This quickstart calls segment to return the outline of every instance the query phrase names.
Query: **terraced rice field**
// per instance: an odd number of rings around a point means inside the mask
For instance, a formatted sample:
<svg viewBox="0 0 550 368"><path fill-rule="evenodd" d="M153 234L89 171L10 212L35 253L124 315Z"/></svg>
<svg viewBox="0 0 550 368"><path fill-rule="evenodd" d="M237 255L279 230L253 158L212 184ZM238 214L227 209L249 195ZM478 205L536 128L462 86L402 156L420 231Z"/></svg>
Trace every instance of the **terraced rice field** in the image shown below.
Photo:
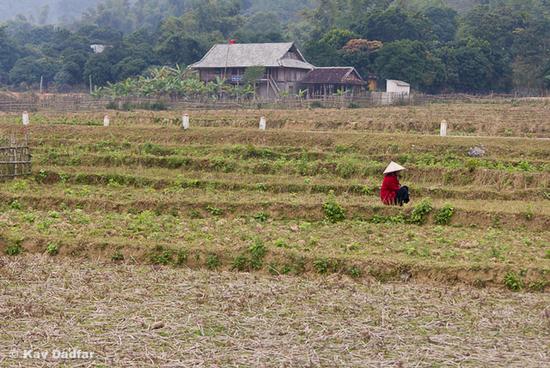
<svg viewBox="0 0 550 368"><path fill-rule="evenodd" d="M40 275L50 274L55 288L90 288L90 299L70 300L66 318L78 321L66 338L53 339L60 344L75 344L102 352L94 363L118 366L200 365L211 366L327 366L410 365L431 366L462 365L545 366L549 342L550 196L550 116L547 104L510 105L476 104L348 110L256 111L193 111L191 131L181 131L176 113L133 112L112 114L110 128L101 127L101 114L34 115L30 133L33 156L33 177L0 183L0 249L6 256L0 266L7 285L0 296L7 304L0 314L7 317L8 338L0 343L15 347L33 322L45 327L60 321L40 317L59 310L48 303L65 303L63 293L50 300L33 297L24 285L44 291L50 286ZM412 203L404 208L384 207L378 198L382 170L391 159L409 168L400 180L412 189ZM102 299L102 291L114 298L129 285L142 285L143 290L123 297L146 306L140 313ZM498 333L488 333L499 323L486 320L488 311L484 306L463 314L457 309L481 299L492 300L493 317L504 321ZM0 115L0 136L20 129L16 116ZM116 347L115 330L125 312L136 317L122 327L127 345ZM97 333L105 339L82 336L86 318L102 320ZM180 303L165 295L186 295L187 285L206 294ZM433 135L443 117L451 122L452 137L443 138ZM279 316L270 312L276 303L290 318L279 327L271 326ZM27 297L44 310L16 309ZM83 311L84 305L112 310L112 315L99 314ZM260 114L268 117L268 130L262 133L256 127ZM427 321L421 316L428 301L434 302ZM483 148L483 157L470 157L472 147ZM464 339L482 328L489 328L471 342ZM138 342L146 342L151 352L136 351ZM254 324L270 335L262 342ZM281 343L285 334L287 330L293 349ZM148 324L161 320L164 326L152 330ZM175 308L190 312L187 323ZM279 295L269 302L268 289ZM227 303L237 303L232 310L221 308ZM524 328L511 327L524 318ZM382 300L402 306L381 306ZM509 346L495 352L495 343ZM450 306L444 294L459 304ZM296 299L295 306L279 298ZM16 270L33 268L28 274ZM404 310L416 317L406 318Z"/></svg>

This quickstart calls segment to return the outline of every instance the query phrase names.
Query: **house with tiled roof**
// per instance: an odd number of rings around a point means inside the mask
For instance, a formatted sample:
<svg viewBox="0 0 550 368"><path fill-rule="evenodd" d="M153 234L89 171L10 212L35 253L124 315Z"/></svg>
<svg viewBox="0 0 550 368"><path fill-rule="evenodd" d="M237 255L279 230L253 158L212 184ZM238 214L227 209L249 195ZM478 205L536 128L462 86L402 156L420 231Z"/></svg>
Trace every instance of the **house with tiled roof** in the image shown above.
<svg viewBox="0 0 550 368"><path fill-rule="evenodd" d="M367 83L361 76L354 67L321 67L311 70L300 82L301 88L307 89L308 96L312 97L332 95L338 93L350 95L356 95L365 90Z"/></svg>
<svg viewBox="0 0 550 368"><path fill-rule="evenodd" d="M189 66L198 72L201 81L210 82L218 78L232 84L241 84L245 82L244 78L247 68L263 68L263 72L256 82L257 95L265 98L278 97L282 94L292 94L298 92L298 83L315 67L308 63L294 43L254 43L250 44L215 44L200 61Z"/></svg>

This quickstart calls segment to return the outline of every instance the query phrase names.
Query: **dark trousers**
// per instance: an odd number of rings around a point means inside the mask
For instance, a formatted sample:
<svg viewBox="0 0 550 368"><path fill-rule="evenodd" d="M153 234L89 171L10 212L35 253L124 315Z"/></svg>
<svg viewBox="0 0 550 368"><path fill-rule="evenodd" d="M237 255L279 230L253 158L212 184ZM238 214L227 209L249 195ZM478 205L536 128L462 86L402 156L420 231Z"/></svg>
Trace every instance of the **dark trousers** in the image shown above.
<svg viewBox="0 0 550 368"><path fill-rule="evenodd" d="M410 200L409 195L409 189L407 186L403 186L397 191L396 196L396 205L403 206L404 202L405 204L409 203Z"/></svg>

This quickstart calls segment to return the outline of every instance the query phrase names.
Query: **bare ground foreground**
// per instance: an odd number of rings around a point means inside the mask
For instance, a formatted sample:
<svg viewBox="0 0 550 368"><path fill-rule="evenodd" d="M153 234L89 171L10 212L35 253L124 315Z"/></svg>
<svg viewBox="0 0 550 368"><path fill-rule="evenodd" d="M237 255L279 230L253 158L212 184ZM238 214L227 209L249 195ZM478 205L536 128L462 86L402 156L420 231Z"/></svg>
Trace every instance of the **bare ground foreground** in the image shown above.
<svg viewBox="0 0 550 368"><path fill-rule="evenodd" d="M0 367L50 367L54 366L111 367L185 367L189 366L228 367L363 367L372 366L415 367L419 366L526 367L550 366L550 295L546 293L514 293L503 290L432 286L428 284L382 284L356 281L337 275L326 277L299 277L201 271L158 266L120 265L32 255L0 258ZM53 357L60 352L93 352L92 359L63 360ZM48 352L47 358L32 359L25 356Z"/></svg>

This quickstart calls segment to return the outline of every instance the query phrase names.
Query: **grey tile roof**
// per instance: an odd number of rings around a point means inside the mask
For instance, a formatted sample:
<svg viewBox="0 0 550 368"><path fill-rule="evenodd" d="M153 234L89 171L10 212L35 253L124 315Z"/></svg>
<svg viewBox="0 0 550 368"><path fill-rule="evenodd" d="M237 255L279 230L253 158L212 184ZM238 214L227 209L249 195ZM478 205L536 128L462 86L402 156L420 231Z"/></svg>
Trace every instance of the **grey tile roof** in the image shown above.
<svg viewBox="0 0 550 368"><path fill-rule="evenodd" d="M285 55L294 47L294 43L264 43L260 44L220 44L214 45L201 61L191 65L190 68L208 68L241 67L263 66L268 67L278 67L282 66L290 68L305 69L310 70L314 67L304 60L299 60L284 58ZM295 49L301 58L302 57L299 51Z"/></svg>
<svg viewBox="0 0 550 368"><path fill-rule="evenodd" d="M322 67L320 68L316 68L308 73L300 82L302 84L338 84L361 85L365 85L366 83L359 74L353 67Z"/></svg>

